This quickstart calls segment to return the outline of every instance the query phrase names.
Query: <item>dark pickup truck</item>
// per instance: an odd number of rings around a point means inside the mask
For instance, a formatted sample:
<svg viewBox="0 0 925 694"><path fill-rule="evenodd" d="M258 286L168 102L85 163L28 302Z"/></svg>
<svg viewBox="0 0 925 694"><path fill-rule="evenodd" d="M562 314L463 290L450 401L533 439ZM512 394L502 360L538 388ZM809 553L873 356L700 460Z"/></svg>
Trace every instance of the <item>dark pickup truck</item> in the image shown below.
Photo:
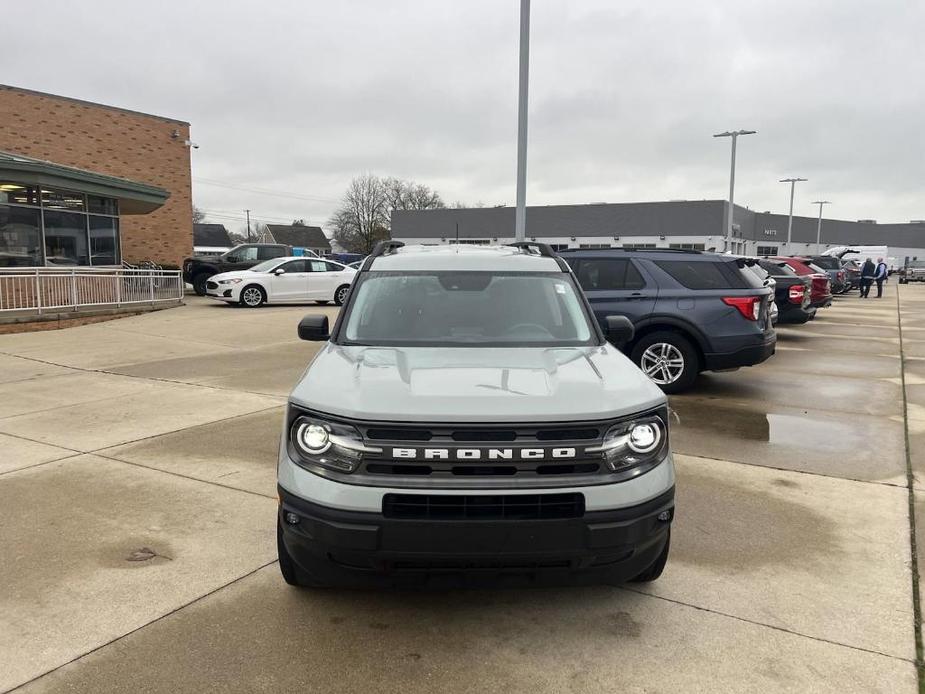
<svg viewBox="0 0 925 694"><path fill-rule="evenodd" d="M265 260L294 255L316 255L309 250L295 249L291 246L280 244L256 243L250 243L237 246L218 256L192 256L184 260L182 269L185 282L191 284L198 295L202 296L206 295L206 281L213 275L230 271L247 269Z"/></svg>

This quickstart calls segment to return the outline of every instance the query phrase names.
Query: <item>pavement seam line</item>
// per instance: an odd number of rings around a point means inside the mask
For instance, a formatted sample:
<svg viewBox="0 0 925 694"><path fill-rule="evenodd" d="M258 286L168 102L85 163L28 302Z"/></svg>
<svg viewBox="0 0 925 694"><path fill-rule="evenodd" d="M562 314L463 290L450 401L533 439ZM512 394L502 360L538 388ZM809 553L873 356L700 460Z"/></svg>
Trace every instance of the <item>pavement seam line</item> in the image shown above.
<svg viewBox="0 0 925 694"><path fill-rule="evenodd" d="M269 566L275 564L278 560L274 559L248 572L189 601L150 621L89 650L51 669L0 693L1 694L9 694L86 657L137 632L165 619L182 610L199 602L224 589L246 579Z"/></svg>
<svg viewBox="0 0 925 694"><path fill-rule="evenodd" d="M275 500L279 498L275 495L269 495L251 490L220 483L216 481L199 478L159 468L98 453L93 453L98 457L114 462L130 465L151 471L170 475L187 480L203 483L219 487L225 489L250 494L261 498Z"/></svg>
<svg viewBox="0 0 925 694"><path fill-rule="evenodd" d="M909 433L908 404L905 370L905 363L900 293L899 286L896 286L897 321L899 328L903 415L904 413L904 435L908 497L908 509L910 540L910 568L912 587L912 594L917 675L920 694L925 693L925 662L923 658L922 620L918 563L915 508L915 480L911 457L911 449Z"/></svg>
<svg viewBox="0 0 925 694"><path fill-rule="evenodd" d="M683 606L708 613L736 620L745 623L786 633L790 635L836 646L880 656L916 665L914 660L900 656L890 654L860 646L856 646L813 635L807 634L783 627L754 620L676 599L644 591L626 586L621 586L617 589Z"/></svg>
<svg viewBox="0 0 925 694"><path fill-rule="evenodd" d="M208 384L161 378L141 376L122 373L104 368L95 369L61 364L33 357L0 351L0 355L20 358L39 363L61 367L84 373L104 374L145 381L174 384L220 391L261 395L263 397L274 397L284 401L286 396L271 395L209 385ZM129 366L146 362L134 362L125 366ZM108 368L117 368L121 366L117 364Z"/></svg>

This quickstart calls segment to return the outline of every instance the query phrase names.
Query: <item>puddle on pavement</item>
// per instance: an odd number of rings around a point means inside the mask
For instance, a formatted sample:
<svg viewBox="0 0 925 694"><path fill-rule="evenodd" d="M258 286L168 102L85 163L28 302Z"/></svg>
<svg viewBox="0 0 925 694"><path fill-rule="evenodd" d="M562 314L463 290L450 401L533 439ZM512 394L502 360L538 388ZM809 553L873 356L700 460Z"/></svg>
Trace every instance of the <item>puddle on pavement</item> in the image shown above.
<svg viewBox="0 0 925 694"><path fill-rule="evenodd" d="M160 565L172 561L175 556L172 549L164 542L150 538L131 538L120 542L108 544L99 551L100 565L107 568L130 569L135 569Z"/></svg>
<svg viewBox="0 0 925 694"><path fill-rule="evenodd" d="M671 408L677 413L679 421L674 421L674 430L681 434L686 430L692 432L715 432L727 437L768 443L777 446L790 447L822 452L847 452L869 447L869 442L863 430L859 431L855 423L813 417L805 412L799 415L757 412L743 408L733 409L702 402L695 403L674 400Z"/></svg>

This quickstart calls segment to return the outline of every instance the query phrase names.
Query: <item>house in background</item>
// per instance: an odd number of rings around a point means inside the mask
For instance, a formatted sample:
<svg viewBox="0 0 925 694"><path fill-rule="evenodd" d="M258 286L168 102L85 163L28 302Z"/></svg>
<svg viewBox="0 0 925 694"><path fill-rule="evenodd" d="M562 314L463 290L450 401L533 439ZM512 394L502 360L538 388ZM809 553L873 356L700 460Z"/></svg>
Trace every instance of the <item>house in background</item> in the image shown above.
<svg viewBox="0 0 925 694"><path fill-rule="evenodd" d="M267 224L267 230L276 243L289 245L298 248L304 248L315 252L319 257L331 253L332 249L329 241L320 227L316 226L290 225L281 225Z"/></svg>
<svg viewBox="0 0 925 694"><path fill-rule="evenodd" d="M194 253L198 255L220 255L234 246L227 230L223 224L207 223L193 223L193 239Z"/></svg>

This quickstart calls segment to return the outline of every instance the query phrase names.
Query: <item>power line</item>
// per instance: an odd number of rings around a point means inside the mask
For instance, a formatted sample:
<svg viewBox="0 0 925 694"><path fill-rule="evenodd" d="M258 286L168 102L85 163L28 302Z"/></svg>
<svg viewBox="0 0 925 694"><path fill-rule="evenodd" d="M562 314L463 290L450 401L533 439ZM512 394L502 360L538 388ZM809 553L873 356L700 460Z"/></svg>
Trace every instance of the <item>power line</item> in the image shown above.
<svg viewBox="0 0 925 694"><path fill-rule="evenodd" d="M319 196L309 196L297 193L262 188L253 186L246 184L234 184L203 178L193 178L193 181L207 185L250 192L257 194L263 195L312 201L329 202L339 202L338 199Z"/></svg>

